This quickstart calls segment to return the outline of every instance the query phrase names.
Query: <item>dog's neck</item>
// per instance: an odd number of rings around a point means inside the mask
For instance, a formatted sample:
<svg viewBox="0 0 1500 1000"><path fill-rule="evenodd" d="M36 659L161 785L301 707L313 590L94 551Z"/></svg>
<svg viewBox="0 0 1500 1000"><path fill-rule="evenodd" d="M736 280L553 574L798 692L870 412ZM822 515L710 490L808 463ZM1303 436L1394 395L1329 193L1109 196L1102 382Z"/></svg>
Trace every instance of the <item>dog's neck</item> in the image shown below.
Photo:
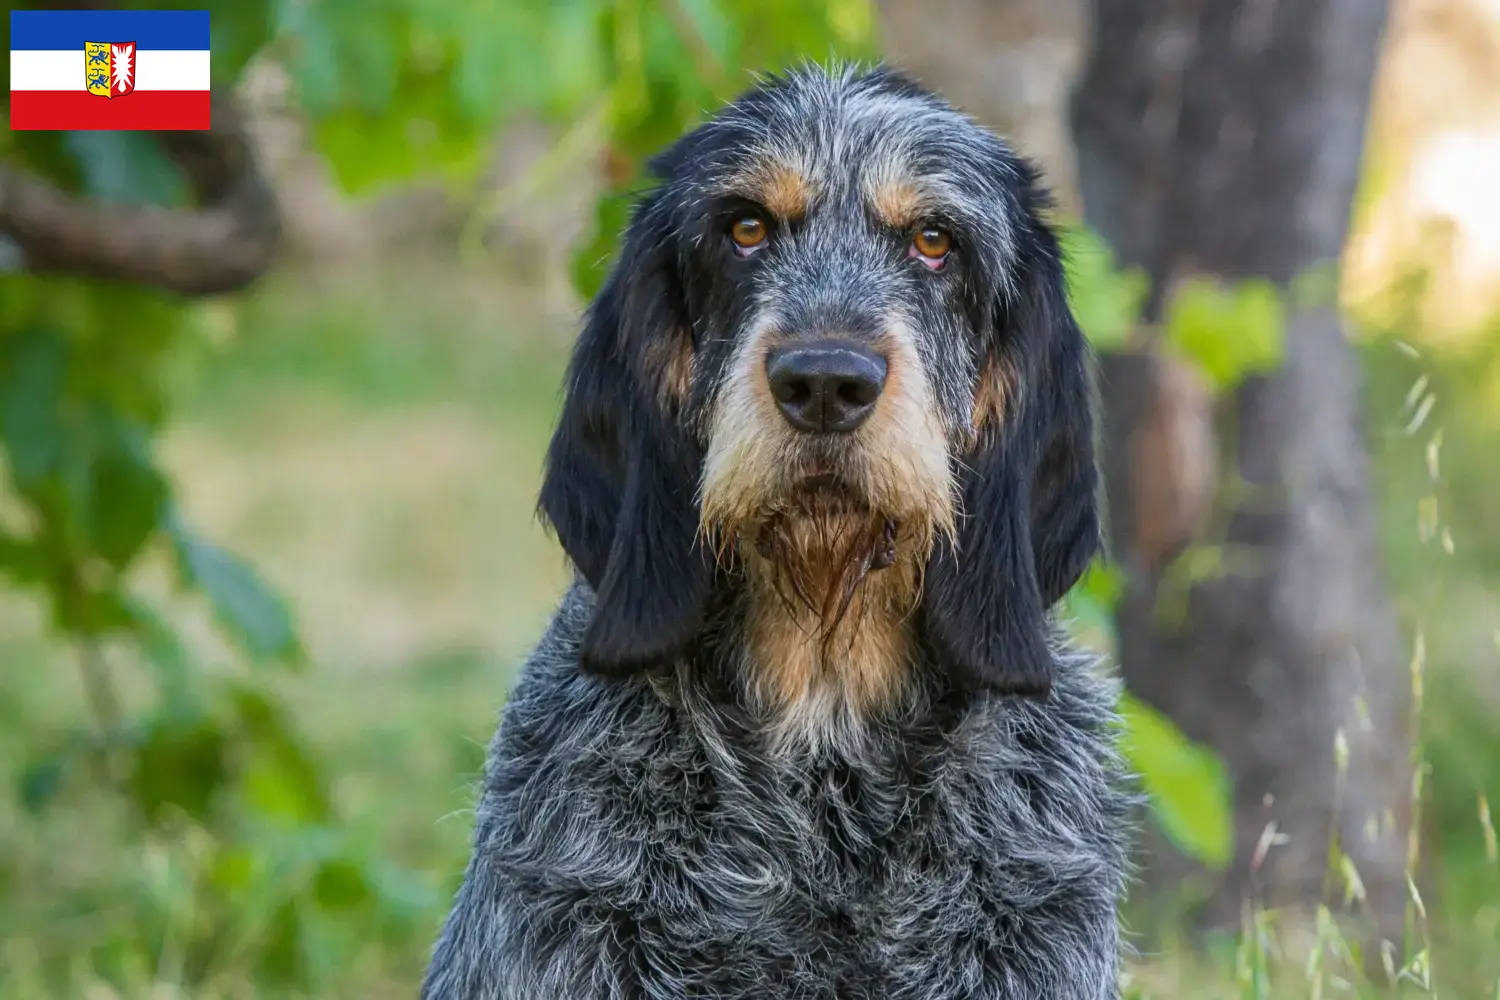
<svg viewBox="0 0 1500 1000"><path fill-rule="evenodd" d="M741 539L737 553L743 565L745 630L743 677L751 700L779 737L823 739L856 728L897 701L913 678L916 644L913 621L929 544L920 531L871 514L838 510L814 510L766 519L752 539Z"/></svg>

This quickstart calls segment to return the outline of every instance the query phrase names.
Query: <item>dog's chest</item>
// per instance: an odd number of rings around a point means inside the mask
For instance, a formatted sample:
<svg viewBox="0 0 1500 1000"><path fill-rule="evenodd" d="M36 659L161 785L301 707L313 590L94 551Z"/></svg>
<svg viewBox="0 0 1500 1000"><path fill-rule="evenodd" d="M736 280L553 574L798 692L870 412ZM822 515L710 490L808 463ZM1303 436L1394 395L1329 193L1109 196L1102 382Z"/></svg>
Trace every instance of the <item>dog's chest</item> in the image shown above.
<svg viewBox="0 0 1500 1000"><path fill-rule="evenodd" d="M548 813L526 819L560 832L558 837L524 837L533 848L504 859L530 899L548 911L570 898L580 951L628 940L631 967L652 984L646 995L657 997L761 997L920 1000L946 993L910 992L913 982L940 983L955 968L955 950L973 946L986 932L975 919L993 908L998 883L985 873L997 850L986 840L996 827L974 813L985 808L973 792L974 763L940 758L788 761L738 752L732 746L671 737L663 730L639 756L619 747L545 779L568 792L548 797ZM585 831L587 841L564 849L559 837Z"/></svg>
<svg viewBox="0 0 1500 1000"><path fill-rule="evenodd" d="M1113 997L1119 945L1114 915L1122 879L1127 801L1112 789L1110 753L1094 720L1070 721L1090 706L1066 691L1049 705L980 701L837 752L774 752L690 686L668 699L641 683L601 683L559 664L555 674L535 670L519 686L491 749L473 859L441 966L477 985L462 996L494 1000L1009 1000L1102 1000Z"/></svg>

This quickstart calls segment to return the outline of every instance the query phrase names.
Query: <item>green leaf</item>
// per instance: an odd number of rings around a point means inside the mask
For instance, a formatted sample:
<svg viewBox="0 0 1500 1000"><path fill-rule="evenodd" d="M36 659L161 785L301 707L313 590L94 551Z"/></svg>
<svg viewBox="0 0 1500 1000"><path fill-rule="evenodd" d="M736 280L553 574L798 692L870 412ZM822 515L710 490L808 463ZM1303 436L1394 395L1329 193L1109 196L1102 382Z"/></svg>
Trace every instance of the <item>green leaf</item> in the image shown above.
<svg viewBox="0 0 1500 1000"><path fill-rule="evenodd" d="M506 58L514 47L516 21L525 14L513 5L501 13L457 37L453 81L455 97L464 113L476 116L483 115L493 102L498 76L514 75L521 80L526 80L525 67L515 65L515 60ZM523 47L517 54L522 60L536 55ZM508 100L515 100L514 91L507 91Z"/></svg>
<svg viewBox="0 0 1500 1000"><path fill-rule="evenodd" d="M1150 286L1148 276L1139 269L1118 270L1111 250L1106 242L1085 226L1062 227L1061 237L1071 305L1082 330L1096 349L1103 351L1117 350L1127 345L1140 319L1144 302Z"/></svg>
<svg viewBox="0 0 1500 1000"><path fill-rule="evenodd" d="M539 108L566 78L581 74L586 80L591 58L568 67L549 60L549 46L559 44L557 33L571 30L564 16L567 10L549 11L523 5L505 5L492 17L480 19L476 23L446 25L444 33L453 38L455 58L452 86L461 111L473 119L484 120L501 111Z"/></svg>
<svg viewBox="0 0 1500 1000"><path fill-rule="evenodd" d="M19 784L19 798L23 808L29 813L38 813L54 799L60 790L73 754L56 752L31 763L22 771Z"/></svg>
<svg viewBox="0 0 1500 1000"><path fill-rule="evenodd" d="M100 555L117 570L123 570L134 558L159 525L168 499L168 486L152 460L149 437L143 428L131 422L115 420L108 410L99 415L106 422L102 432L101 451L93 464L93 495L101 501L93 506L93 541Z"/></svg>
<svg viewBox="0 0 1500 1000"><path fill-rule="evenodd" d="M135 624L123 596L112 581L91 585L69 573L52 591L55 628L64 635L96 638L131 629Z"/></svg>
<svg viewBox="0 0 1500 1000"><path fill-rule="evenodd" d="M287 53L287 60L297 97L305 110L316 118L333 111L363 84L349 67L351 42L346 28L360 28L359 22L380 14L372 1L366 1L362 17L358 7L345 0L325 0L321 3L308 3L304 0L272 0L272 31ZM360 52L354 52L354 59L359 60Z"/></svg>
<svg viewBox="0 0 1500 1000"><path fill-rule="evenodd" d="M32 171L67 191L77 193L83 190L83 181L77 160L70 150L68 144L69 131L48 131L8 132L9 145L6 150L7 158L17 166ZM8 74L8 61L5 68Z"/></svg>
<svg viewBox="0 0 1500 1000"><path fill-rule="evenodd" d="M537 109L554 121L571 125L585 106L597 101L608 88L599 48L599 6L591 0L571 0L553 5L548 12L546 60L551 67L567 67L565 72L554 71L548 88Z"/></svg>
<svg viewBox="0 0 1500 1000"><path fill-rule="evenodd" d="M1234 843L1232 805L1229 778L1222 762L1212 751L1189 741L1166 717L1140 701L1127 695L1121 701L1125 732L1122 746L1135 772L1139 774L1153 813L1167 837L1180 849L1216 871L1224 869L1232 859Z"/></svg>
<svg viewBox="0 0 1500 1000"><path fill-rule="evenodd" d="M180 809L199 822L208 821L218 795L231 777L227 736L219 720L207 715L184 717L164 715L152 720L143 740L135 750L133 765L127 785L131 798L148 823L157 823L172 808Z"/></svg>
<svg viewBox="0 0 1500 1000"><path fill-rule="evenodd" d="M325 14L331 5L307 3L300 0L272 0L272 31L286 42L289 53L287 62L292 75L297 97L305 112L316 117L327 113L335 107L341 96L340 63L337 53L337 30L326 21Z"/></svg>
<svg viewBox="0 0 1500 1000"><path fill-rule="evenodd" d="M324 791L320 788L316 768L303 749L289 741L261 745L247 763L242 779L242 802L255 816L293 827L324 821L330 809Z"/></svg>
<svg viewBox="0 0 1500 1000"><path fill-rule="evenodd" d="M358 862L348 857L333 857L321 862L313 876L313 894L320 907L331 912L345 912L363 908L369 905L374 896L374 890L366 873Z"/></svg>
<svg viewBox="0 0 1500 1000"><path fill-rule="evenodd" d="M271 3L263 0L191 0L198 8L210 10L212 83L214 87L233 86L246 65L271 38ZM152 5L159 5L159 0L151 0Z"/></svg>
<svg viewBox="0 0 1500 1000"><path fill-rule="evenodd" d="M241 684L234 687L231 702L240 726L253 749L245 770L243 794L247 805L259 816L296 825L323 824L332 817L332 807L323 776L309 752L299 739L285 711L267 692Z"/></svg>
<svg viewBox="0 0 1500 1000"><path fill-rule="evenodd" d="M208 600L217 620L251 656L260 661L281 660L297 664L301 658L301 651L290 613L285 603L248 564L228 551L195 536L174 517L168 517L169 534L174 546L180 575L185 582L200 589Z"/></svg>
<svg viewBox="0 0 1500 1000"><path fill-rule="evenodd" d="M865 0L827 0L828 26L832 36L832 49L841 58L867 61L877 56L878 52L872 5Z"/></svg>
<svg viewBox="0 0 1500 1000"><path fill-rule="evenodd" d="M67 341L51 331L33 328L16 335L13 348L5 359L7 374L0 383L0 438L5 444L15 485L24 489L37 486L61 465L67 435L62 420L62 407L68 363Z"/></svg>
<svg viewBox="0 0 1500 1000"><path fill-rule="evenodd" d="M1114 613L1115 606L1124 589L1124 576L1117 568L1097 559L1064 598L1062 615L1073 625L1075 639L1091 647L1104 651L1112 650L1117 640Z"/></svg>
<svg viewBox="0 0 1500 1000"><path fill-rule="evenodd" d="M1228 287L1202 277L1188 280L1176 291L1167 307L1165 339L1168 348L1190 361L1205 375L1217 393L1231 388L1248 376L1274 370L1283 358L1285 333L1285 302L1275 285L1263 279L1249 279Z"/></svg>
<svg viewBox="0 0 1500 1000"><path fill-rule="evenodd" d="M260 865L257 853L242 844L220 842L209 867L208 881L221 893L243 899L248 893L256 878Z"/></svg>
<svg viewBox="0 0 1500 1000"><path fill-rule="evenodd" d="M108 407L113 419L133 421L148 433L158 427L166 409L165 375L173 356L173 351L192 330L195 314L182 300L153 289L128 284L81 282L67 287L66 295L75 314L68 328L76 333L71 371L79 396Z"/></svg>
<svg viewBox="0 0 1500 1000"><path fill-rule="evenodd" d="M453 93L447 72L419 74L410 70L402 75L395 102L378 113L350 105L321 116L314 125L313 142L324 156L344 191L352 195L367 195L398 182L433 176L450 184L465 184L477 179L483 169L490 142L489 122L469 117Z"/></svg>
<svg viewBox="0 0 1500 1000"><path fill-rule="evenodd" d="M341 1L324 5L332 13L343 13L347 16L338 17L336 38L342 87L341 94L343 101L372 116L387 113L395 100L402 96L398 91L398 76L404 57L409 58L416 46L390 15L378 10L378 5L365 0L363 6L374 6L376 10L354 10Z"/></svg>
<svg viewBox="0 0 1500 1000"><path fill-rule="evenodd" d="M1123 572L1118 567L1099 560L1091 563L1075 588L1103 607L1112 609L1124 593L1125 579Z"/></svg>
<svg viewBox="0 0 1500 1000"><path fill-rule="evenodd" d="M307 986L310 982L312 971L310 957L306 946L307 924L298 898L294 896L285 900L273 913L261 952L260 970L269 985L283 988Z"/></svg>
<svg viewBox="0 0 1500 1000"><path fill-rule="evenodd" d="M9 577L13 582L23 585L37 584L44 579L46 559L34 540L19 538L0 530L0 573Z"/></svg>

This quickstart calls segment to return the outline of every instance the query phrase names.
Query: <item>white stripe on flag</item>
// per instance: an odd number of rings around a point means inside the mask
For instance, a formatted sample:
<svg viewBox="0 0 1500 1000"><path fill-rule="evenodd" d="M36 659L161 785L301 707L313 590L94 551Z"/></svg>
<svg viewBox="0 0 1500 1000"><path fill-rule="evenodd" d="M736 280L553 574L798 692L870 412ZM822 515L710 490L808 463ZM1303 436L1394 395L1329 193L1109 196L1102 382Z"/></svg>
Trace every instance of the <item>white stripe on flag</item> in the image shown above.
<svg viewBox="0 0 1500 1000"><path fill-rule="evenodd" d="M10 85L12 91L61 91L86 90L83 49L75 51L15 50L10 51ZM210 53L206 50L144 50L137 53L135 90L174 91L208 90L210 86Z"/></svg>

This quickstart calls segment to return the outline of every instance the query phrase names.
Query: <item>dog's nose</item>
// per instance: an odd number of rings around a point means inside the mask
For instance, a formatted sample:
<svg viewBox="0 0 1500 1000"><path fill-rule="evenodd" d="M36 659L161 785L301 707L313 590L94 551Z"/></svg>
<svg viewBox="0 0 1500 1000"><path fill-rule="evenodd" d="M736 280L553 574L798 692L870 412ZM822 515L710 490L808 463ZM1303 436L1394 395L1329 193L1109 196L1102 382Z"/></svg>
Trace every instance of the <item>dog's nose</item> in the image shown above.
<svg viewBox="0 0 1500 1000"><path fill-rule="evenodd" d="M815 433L846 432L857 428L873 410L886 380L887 364L883 358L860 346L844 343L790 344L773 351L767 359L767 374L772 394L786 419L799 431Z"/></svg>

